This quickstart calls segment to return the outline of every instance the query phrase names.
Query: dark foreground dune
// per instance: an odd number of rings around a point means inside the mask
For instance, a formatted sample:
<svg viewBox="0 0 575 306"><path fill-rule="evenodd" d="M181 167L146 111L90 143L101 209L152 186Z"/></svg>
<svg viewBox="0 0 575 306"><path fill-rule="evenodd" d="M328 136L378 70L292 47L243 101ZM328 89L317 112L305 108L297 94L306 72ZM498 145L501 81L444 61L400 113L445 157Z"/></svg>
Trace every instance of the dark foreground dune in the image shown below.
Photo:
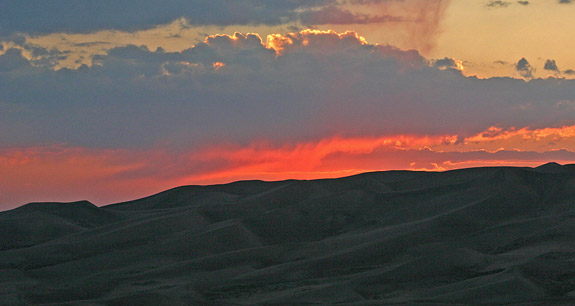
<svg viewBox="0 0 575 306"><path fill-rule="evenodd" d="M98 208L89 202L29 204L0 214L0 305L308 305L312 304L369 305L575 305L575 165L548 164L538 168L478 168L436 173L398 171L371 173L333 180L264 182L248 181L224 185L180 187L143 199Z"/></svg>

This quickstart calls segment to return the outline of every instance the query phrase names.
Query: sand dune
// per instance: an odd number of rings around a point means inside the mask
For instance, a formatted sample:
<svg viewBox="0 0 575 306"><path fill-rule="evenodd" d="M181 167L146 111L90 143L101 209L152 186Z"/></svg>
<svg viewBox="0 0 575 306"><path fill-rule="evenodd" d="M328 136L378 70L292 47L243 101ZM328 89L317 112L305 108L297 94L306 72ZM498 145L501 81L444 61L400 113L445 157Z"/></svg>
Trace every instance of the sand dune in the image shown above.
<svg viewBox="0 0 575 306"><path fill-rule="evenodd" d="M0 214L0 305L304 305L317 304L360 305L573 305L575 301L575 165L547 164L536 168L476 168L437 173L398 171L369 173L338 179L303 181L290 180L277 182L247 181L221 185L179 187L139 200L99 207L85 201L70 203L33 203Z"/></svg>

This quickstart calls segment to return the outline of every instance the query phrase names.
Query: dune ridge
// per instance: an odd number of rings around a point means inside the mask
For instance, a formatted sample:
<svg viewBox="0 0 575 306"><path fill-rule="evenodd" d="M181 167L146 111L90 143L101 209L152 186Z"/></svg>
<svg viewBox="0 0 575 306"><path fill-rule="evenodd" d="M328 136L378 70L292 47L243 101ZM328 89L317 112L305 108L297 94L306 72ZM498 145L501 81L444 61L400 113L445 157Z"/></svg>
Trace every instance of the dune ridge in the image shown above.
<svg viewBox="0 0 575 306"><path fill-rule="evenodd" d="M388 305L573 305L575 301L575 166L550 163L536 168L495 167L436 172L391 171L367 173L344 178L305 181L291 180L274 182L244 181L221 185L177 187L142 199L98 207L87 201L68 203L32 203L0 214L0 305Z"/></svg>

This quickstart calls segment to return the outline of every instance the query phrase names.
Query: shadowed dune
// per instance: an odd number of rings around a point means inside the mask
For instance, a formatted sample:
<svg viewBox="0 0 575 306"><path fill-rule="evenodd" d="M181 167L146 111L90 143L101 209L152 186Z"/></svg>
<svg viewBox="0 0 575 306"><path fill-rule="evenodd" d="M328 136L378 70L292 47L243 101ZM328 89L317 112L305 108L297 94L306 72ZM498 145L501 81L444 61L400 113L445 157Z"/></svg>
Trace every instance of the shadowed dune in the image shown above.
<svg viewBox="0 0 575 306"><path fill-rule="evenodd" d="M575 301L575 166L550 163L536 168L474 168L438 173L399 171L367 173L346 178L306 181L291 180L275 182L245 181L222 185L178 187L143 199L99 207L85 201L69 203L33 203L0 214L0 305L298 305L321 304L356 305L573 305Z"/></svg>

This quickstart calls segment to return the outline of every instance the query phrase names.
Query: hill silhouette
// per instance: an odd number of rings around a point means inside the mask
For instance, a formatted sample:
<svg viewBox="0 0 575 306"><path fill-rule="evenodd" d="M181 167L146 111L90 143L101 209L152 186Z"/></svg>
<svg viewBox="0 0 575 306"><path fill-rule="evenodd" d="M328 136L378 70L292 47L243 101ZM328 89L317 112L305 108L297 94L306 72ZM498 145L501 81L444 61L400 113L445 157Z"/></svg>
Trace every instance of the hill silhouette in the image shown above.
<svg viewBox="0 0 575 306"><path fill-rule="evenodd" d="M386 171L362 174L345 178L303 181L291 180L274 182L244 181L221 185L179 187L142 199L100 207L85 201L70 203L33 203L0 214L0 305L304 305L315 304L362 305L574 305L575 298L575 165L550 164L534 168L494 167L437 172Z"/></svg>

